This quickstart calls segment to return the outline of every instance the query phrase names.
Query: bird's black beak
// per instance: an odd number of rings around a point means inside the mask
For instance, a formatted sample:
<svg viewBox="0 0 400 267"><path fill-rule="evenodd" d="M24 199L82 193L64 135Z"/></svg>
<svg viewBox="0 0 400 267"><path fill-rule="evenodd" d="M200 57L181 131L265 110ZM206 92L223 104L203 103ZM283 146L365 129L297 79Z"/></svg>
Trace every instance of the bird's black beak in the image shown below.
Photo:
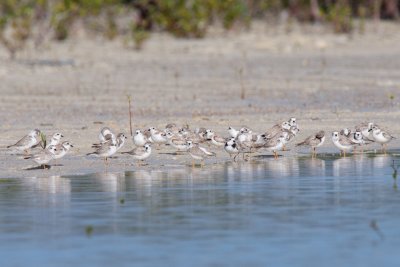
<svg viewBox="0 0 400 267"><path fill-rule="evenodd" d="M71 145L69 146L73 147L75 146Z"/></svg>
<svg viewBox="0 0 400 267"><path fill-rule="evenodd" d="M61 137L64 137L62 134Z"/></svg>
<svg viewBox="0 0 400 267"><path fill-rule="evenodd" d="M372 130L373 129L369 129L368 132L371 132Z"/></svg>

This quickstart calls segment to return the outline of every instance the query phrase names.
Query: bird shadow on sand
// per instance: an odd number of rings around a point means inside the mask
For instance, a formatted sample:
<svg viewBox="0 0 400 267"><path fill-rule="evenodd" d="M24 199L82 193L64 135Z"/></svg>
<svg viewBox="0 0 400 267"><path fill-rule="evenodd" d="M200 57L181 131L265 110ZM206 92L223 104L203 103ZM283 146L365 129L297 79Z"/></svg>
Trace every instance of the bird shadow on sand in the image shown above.
<svg viewBox="0 0 400 267"><path fill-rule="evenodd" d="M164 155L173 155L171 156L185 155L185 152L161 152L163 153L159 153L157 154Z"/></svg>
<svg viewBox="0 0 400 267"><path fill-rule="evenodd" d="M40 165L42 166L30 167L22 170L29 170L27 171L33 170L37 170L50 169L52 166L50 165ZM59 165L54 165L54 166L58 166Z"/></svg>
<svg viewBox="0 0 400 267"><path fill-rule="evenodd" d="M250 158L257 159L267 159L274 158L274 155L255 155ZM282 155L278 155L278 157L282 157Z"/></svg>

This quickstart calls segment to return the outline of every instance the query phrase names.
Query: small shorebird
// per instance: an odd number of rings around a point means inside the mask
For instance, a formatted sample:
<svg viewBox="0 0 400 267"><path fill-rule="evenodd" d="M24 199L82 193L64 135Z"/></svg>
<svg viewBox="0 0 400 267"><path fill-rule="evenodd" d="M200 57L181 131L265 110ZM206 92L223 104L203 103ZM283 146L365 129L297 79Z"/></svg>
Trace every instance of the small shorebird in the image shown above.
<svg viewBox="0 0 400 267"><path fill-rule="evenodd" d="M228 130L229 135L234 138L238 138L237 137L240 132L240 131L233 128L234 127L229 127Z"/></svg>
<svg viewBox="0 0 400 267"><path fill-rule="evenodd" d="M332 135L332 140L335 146L340 149L340 154L341 156L343 152L343 156L346 157L346 151L349 151L353 149L354 145L358 144L354 142L349 138L343 135L339 135L341 134L338 132L333 132Z"/></svg>
<svg viewBox="0 0 400 267"><path fill-rule="evenodd" d="M395 139L395 137L394 137L385 131L384 131L377 126L375 124L370 131L372 131L372 136L377 143L381 144L382 148L382 153L383 151L386 155L387 149L387 143L391 141L393 139Z"/></svg>
<svg viewBox="0 0 400 267"><path fill-rule="evenodd" d="M206 133L206 138L209 142L215 146L220 147L220 146L224 146L227 140L228 139L219 136L215 134L216 133L210 130L207 130Z"/></svg>
<svg viewBox="0 0 400 267"><path fill-rule="evenodd" d="M46 149L47 148L52 145L55 146L59 145L61 138L64 137L61 133L54 133L48 145L46 145Z"/></svg>
<svg viewBox="0 0 400 267"><path fill-rule="evenodd" d="M237 145L235 138L231 138L225 143L224 148L224 149L230 156L235 155L234 157L234 161L236 161L236 157L239 155L240 151Z"/></svg>
<svg viewBox="0 0 400 267"><path fill-rule="evenodd" d="M278 136L280 137L276 137L269 140L267 142L263 147L274 154L274 158L277 159L278 157L277 151L282 150L284 145L285 136Z"/></svg>
<svg viewBox="0 0 400 267"><path fill-rule="evenodd" d="M215 156L217 155L213 152L210 152L206 149L202 147L201 147L197 144L193 144L191 140L187 141L188 151L188 152L194 160L200 160L201 162L201 166L205 165L204 164L204 159L211 156ZM192 167L194 167L194 161L192 161Z"/></svg>
<svg viewBox="0 0 400 267"><path fill-rule="evenodd" d="M95 151L87 154L87 156L91 155L95 155L99 157L103 157L104 159L104 164L106 167L107 163L107 158L111 156L116 153L117 149L117 144L116 140L115 142L111 140L110 142L106 142L97 147Z"/></svg>
<svg viewBox="0 0 400 267"><path fill-rule="evenodd" d="M117 136L116 142L117 146L116 145L117 151L122 148L125 143L125 142L127 138L124 133L119 133Z"/></svg>
<svg viewBox="0 0 400 267"><path fill-rule="evenodd" d="M146 137L145 137L141 131L142 130L136 130L134 135L133 138L133 142L135 146L140 147L144 146L148 141Z"/></svg>
<svg viewBox="0 0 400 267"><path fill-rule="evenodd" d="M297 121L295 117L292 117L288 120L289 126L293 127L293 126L297 128L298 128L297 125Z"/></svg>
<svg viewBox="0 0 400 267"><path fill-rule="evenodd" d="M126 152L122 152L122 154L128 154L132 156L133 156L133 158L141 161L142 162L150 156L152 151L151 149L151 145L148 143L141 147L137 147L130 151Z"/></svg>
<svg viewBox="0 0 400 267"><path fill-rule="evenodd" d="M187 151L188 147L187 146L187 140L182 135L178 134L174 134L169 132L168 134L167 132L168 143L173 147L179 152L183 151Z"/></svg>
<svg viewBox="0 0 400 267"><path fill-rule="evenodd" d="M165 132L160 131L153 127L152 127L150 128L149 128L151 140L155 143L159 145L162 144L166 143L168 140Z"/></svg>
<svg viewBox="0 0 400 267"><path fill-rule="evenodd" d="M7 146L7 148L13 148L19 151L23 151L27 154L27 150L37 145L41 142L41 138L40 137L41 133L40 130L36 129L29 132L28 135L25 136L13 145Z"/></svg>
<svg viewBox="0 0 400 267"><path fill-rule="evenodd" d="M65 141L60 144L56 145L56 150L54 154L54 159L59 159L65 156L67 153L73 146L69 141Z"/></svg>
<svg viewBox="0 0 400 267"><path fill-rule="evenodd" d="M379 127L372 122L364 122L362 123L361 123L355 127L356 131L360 131L362 133L363 137L364 140L370 142L375 142L374 137L373 139L372 133L371 131L373 126Z"/></svg>
<svg viewBox="0 0 400 267"><path fill-rule="evenodd" d="M44 169L46 169L46 164L50 162L50 161L54 159L54 156L57 152L56 146L51 146L48 148L43 150L38 153L24 158L25 159L31 159L41 166Z"/></svg>
<svg viewBox="0 0 400 267"><path fill-rule="evenodd" d="M290 131L291 127L289 123L290 122L285 121L280 124L276 124L269 129L265 132L265 135L267 139L271 139L282 133L282 131L286 130Z"/></svg>
<svg viewBox="0 0 400 267"><path fill-rule="evenodd" d="M107 142L109 140L115 140L115 135L111 130L109 127L103 127L100 132L99 135L99 139L101 143Z"/></svg>
<svg viewBox="0 0 400 267"><path fill-rule="evenodd" d="M317 153L316 152L316 148L322 146L325 141L325 133L324 131L320 131L315 134L308 137L302 142L296 144L296 146L307 146L311 147L312 151L312 157L316 157Z"/></svg>

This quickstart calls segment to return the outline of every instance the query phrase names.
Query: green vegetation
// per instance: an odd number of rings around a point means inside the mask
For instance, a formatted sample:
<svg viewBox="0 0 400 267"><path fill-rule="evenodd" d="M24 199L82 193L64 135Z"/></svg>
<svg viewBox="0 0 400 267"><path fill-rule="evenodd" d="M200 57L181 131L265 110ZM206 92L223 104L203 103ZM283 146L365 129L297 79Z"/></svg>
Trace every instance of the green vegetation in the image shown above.
<svg viewBox="0 0 400 267"><path fill-rule="evenodd" d="M278 19L283 12L287 15L288 28L294 20L302 22L318 22L330 24L336 33L349 33L354 31L354 18L359 20L359 33L364 32L365 19L399 19L399 2L395 0L297 0L150 0L1 0L0 5L0 43L9 51L11 58L15 57L16 53L24 48L29 40L33 40L36 47L40 45L46 37L60 41L67 40L73 30L78 28L94 34L100 34L110 41L118 36L124 36L128 43L133 42L135 48L140 50L153 31L163 31L168 32L177 37L190 38L201 38L205 36L210 25L215 24L221 25L227 30L239 27L250 28L252 19Z"/></svg>

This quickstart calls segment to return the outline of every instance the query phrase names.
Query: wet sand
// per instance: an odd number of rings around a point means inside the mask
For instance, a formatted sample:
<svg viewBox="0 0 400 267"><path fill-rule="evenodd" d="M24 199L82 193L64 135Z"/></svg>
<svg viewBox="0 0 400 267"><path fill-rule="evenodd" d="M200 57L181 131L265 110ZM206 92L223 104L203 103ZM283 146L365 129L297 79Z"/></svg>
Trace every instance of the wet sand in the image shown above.
<svg viewBox="0 0 400 267"><path fill-rule="evenodd" d="M127 94L132 96L134 129L152 126L161 127L172 121L178 124L187 123L193 128L202 126L216 130L220 135L226 135L227 126L239 127L244 124L258 131L264 131L275 123L293 116L297 117L301 131L295 142L303 139L313 132L323 129L328 133L346 127L352 127L362 121L370 120L384 126L395 136L400 137L400 126L398 122L400 115L400 28L395 24L367 25L367 32L363 35L333 35L325 27L297 26L288 34L280 27L272 28L257 22L251 31L224 33L214 29L205 40L188 40L176 39L164 34L154 34L142 51L138 52L124 47L121 40L110 43L99 38L72 40L62 43L52 43L39 51L29 49L20 54L17 61L8 61L6 50L0 49L0 116L2 136L0 143L0 177L21 177L92 173L104 170L101 159L82 156L91 151L90 144L96 141L99 129L106 125L118 131L129 133L129 124ZM58 162L64 165L47 171L39 170L29 171L23 170L36 164L11 154L5 147L15 142L33 128L39 128L49 135L60 130L76 147L70 155ZM172 156L159 153L174 152L170 147L154 152L146 168L158 169L191 164L190 155ZM128 157L117 155L118 159L112 159L109 171L133 170L138 169ZM217 149L217 163L230 159L222 149ZM336 151L328 138L323 151L331 153ZM392 149L399 149L400 143L397 138L388 146ZM133 142L129 139L123 151L131 149ZM297 156L297 149L292 149L286 156ZM245 90L244 99L241 98L242 83ZM215 163L213 159L207 162L211 166ZM374 144L371 149L380 148Z"/></svg>

